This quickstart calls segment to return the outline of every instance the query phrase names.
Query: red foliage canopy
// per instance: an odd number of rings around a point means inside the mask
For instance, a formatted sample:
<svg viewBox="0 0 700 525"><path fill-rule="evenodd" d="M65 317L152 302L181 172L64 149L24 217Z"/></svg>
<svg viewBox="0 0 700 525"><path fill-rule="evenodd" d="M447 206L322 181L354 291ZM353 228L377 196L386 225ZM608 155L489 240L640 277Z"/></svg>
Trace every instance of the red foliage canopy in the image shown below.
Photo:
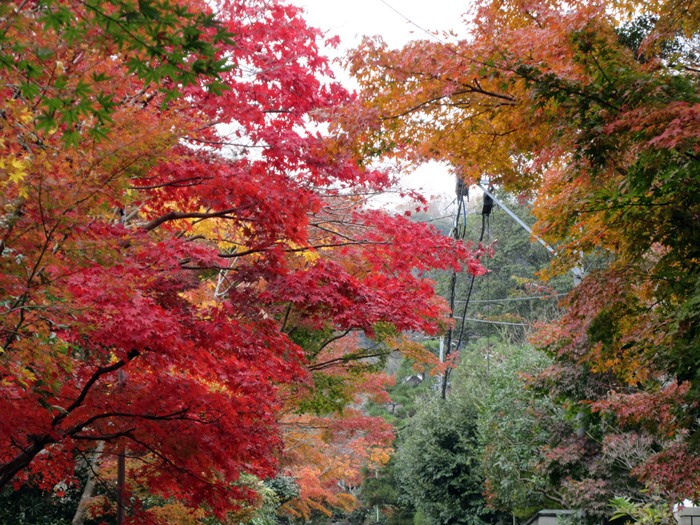
<svg viewBox="0 0 700 525"><path fill-rule="evenodd" d="M0 337L0 486L30 480L45 488L72 476L77 457L106 441L105 455L125 447L140 466L140 478L152 491L222 513L250 494L235 482L242 471L266 478L274 473L281 442L277 424L280 385L308 380L302 348L287 336L291 323L334 331L361 329L370 334L377 322L393 323L398 329L436 330L444 309L418 271L465 264L474 272L478 265L467 248L440 237L436 231L378 212L362 212L354 190L379 191L389 186L389 176L364 168L332 138L317 132L334 109L352 97L331 79L327 61L317 53L321 33L306 26L298 8L272 0L229 0L217 3L216 17L207 3L195 0L151 1L38 0L0 5L0 95L4 101L0 123Z"/></svg>

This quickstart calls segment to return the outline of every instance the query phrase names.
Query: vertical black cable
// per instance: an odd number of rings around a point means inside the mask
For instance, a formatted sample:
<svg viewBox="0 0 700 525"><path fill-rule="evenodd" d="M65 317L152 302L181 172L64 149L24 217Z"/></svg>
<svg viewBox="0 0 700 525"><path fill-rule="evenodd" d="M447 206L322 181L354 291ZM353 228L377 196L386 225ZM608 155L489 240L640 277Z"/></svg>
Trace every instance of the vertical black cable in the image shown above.
<svg viewBox="0 0 700 525"><path fill-rule="evenodd" d="M466 207L464 198L468 196L468 188L462 178L457 175L455 191L457 206L455 221L451 235L456 240L463 240L466 234ZM449 295L448 299L450 316L455 311L455 305L457 274L453 268L450 277L450 282L448 292ZM444 345L444 358L446 362L451 352L453 334L453 330L450 326L445 336ZM446 368L442 376L441 391L441 399L446 399L447 386L450 368ZM462 217L464 217L464 223L460 228L460 222Z"/></svg>
<svg viewBox="0 0 700 525"><path fill-rule="evenodd" d="M471 274L469 286L461 317L460 326L456 343L455 349L459 350L461 346L465 332L466 318L468 308L472 294L475 280L475 275ZM482 221L481 230L478 243L482 243L489 224L489 218L494 203L490 196L484 193L484 199L482 209ZM466 211L465 215L464 227L460 233L459 228L459 224L460 212L465 203L460 196L460 185L461 179L458 179L457 188L458 205L457 216L453 236L456 239L463 239L466 234ZM456 272L452 270L449 292L449 300L450 312L454 312L456 283ZM445 361L451 352L452 341L453 337L453 329L449 328L445 338ZM446 399L447 387L449 377L450 369L446 368L442 377L441 394L441 399Z"/></svg>

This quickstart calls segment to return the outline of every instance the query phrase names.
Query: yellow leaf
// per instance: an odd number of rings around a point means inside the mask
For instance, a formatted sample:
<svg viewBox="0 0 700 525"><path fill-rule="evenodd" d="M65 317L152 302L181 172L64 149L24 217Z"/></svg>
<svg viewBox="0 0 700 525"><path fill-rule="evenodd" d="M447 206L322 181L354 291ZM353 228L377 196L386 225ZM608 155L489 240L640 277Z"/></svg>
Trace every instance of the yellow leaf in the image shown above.
<svg viewBox="0 0 700 525"><path fill-rule="evenodd" d="M21 159L14 159L10 160L6 159L0 159L0 169L3 169L7 172L10 182L18 185L27 177L27 172L28 162Z"/></svg>

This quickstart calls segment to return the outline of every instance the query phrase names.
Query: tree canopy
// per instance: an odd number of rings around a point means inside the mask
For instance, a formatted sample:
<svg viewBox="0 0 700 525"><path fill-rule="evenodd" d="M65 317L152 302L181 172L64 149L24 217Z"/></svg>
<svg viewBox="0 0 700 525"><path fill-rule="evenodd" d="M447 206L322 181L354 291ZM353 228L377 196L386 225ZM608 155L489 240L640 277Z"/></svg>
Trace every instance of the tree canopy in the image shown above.
<svg viewBox="0 0 700 525"><path fill-rule="evenodd" d="M479 272L475 252L405 218L362 209L363 194L387 189L393 181L386 173L366 168L330 134L320 132L336 110L353 97L332 78L327 60L319 54L323 35L306 25L299 8L278 1L234 0L212 4L195 0L31 1L0 4L0 184L3 190L0 200L0 487L28 485L45 490L77 483L76 468L111 461L118 454L127 455L129 516L132 522L157 522L152 496L221 517L255 499L255 483L240 481L242 473L264 479L275 476L285 444L280 421L295 398L300 404L320 376L311 374L317 356L344 335L355 331L378 339L380 328L436 332L444 322L444 304L422 273L432 268L463 267ZM365 359L358 347L334 347L337 366Z"/></svg>
<svg viewBox="0 0 700 525"><path fill-rule="evenodd" d="M362 89L357 110L346 116L345 128L366 130L353 147L365 154L417 163L429 160L446 161L467 184L484 178L509 191L535 198L536 232L556 249L549 276L577 267L582 257L595 256L597 264L565 301L563 318L543 326L533 340L557 360L541 381L583 415L605 423L609 440L639 457L627 467L637 478L669 502L699 498L698 439L698 274L699 164L698 127L698 5L693 2L584 2L487 0L476 3L464 38L446 34L443 40L417 40L400 49L391 49L380 39L367 39L347 60Z"/></svg>
<svg viewBox="0 0 700 525"><path fill-rule="evenodd" d="M443 161L466 186L482 179L533 204L535 231L555 249L547 277L561 275L588 259L596 262L561 304L563 316L542 322L531 341L551 358L547 369L524 358L536 371L519 403L525 417L493 418L522 383L506 365L488 398L430 404L412 424L396 463L424 516L442 524L493 516L484 506L483 482L491 505L524 514L531 495L566 506L586 504L599 513L611 496L700 500L700 240L699 41L700 8L694 0L560 1L480 0L474 4L465 36L416 41L392 50L379 38L366 39L347 59L361 90L353 95L335 81L319 47L336 44L305 23L301 9L277 0L25 0L0 3L0 488L70 492L101 469L114 477L114 457L127 457L129 514L132 523L167 522L172 511L193 519L249 519L258 494L297 517L353 504L340 488L358 485L363 468L380 468L391 453L392 429L358 410L369 397L381 398L389 379L381 373L382 360L395 349L432 365L436 359L402 333L438 334L450 325L450 311L426 273L438 269L481 275L480 250L403 216L365 208L365 195L390 189L395 179L377 163ZM279 472L295 477L300 497L283 501L268 485ZM509 424L523 439L520 447L484 446L483 435L502 439ZM409 456L425 452L433 458L430 472L416 467ZM508 490L524 471L534 475L520 492ZM434 495L437 479L453 501L447 506ZM560 425L551 433L538 433L544 420L535 414ZM114 512L113 497L98 512Z"/></svg>

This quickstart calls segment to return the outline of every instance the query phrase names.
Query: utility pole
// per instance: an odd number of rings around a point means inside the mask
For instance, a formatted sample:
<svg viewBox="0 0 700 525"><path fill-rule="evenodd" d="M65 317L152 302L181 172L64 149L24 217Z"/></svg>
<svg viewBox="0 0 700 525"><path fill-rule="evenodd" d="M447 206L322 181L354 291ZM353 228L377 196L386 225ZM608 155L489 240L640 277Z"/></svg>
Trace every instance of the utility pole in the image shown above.
<svg viewBox="0 0 700 525"><path fill-rule="evenodd" d="M487 195L517 223L549 251L552 255L556 256L556 250L542 239L533 233L532 229L526 224L505 205L501 202L481 183L476 185ZM580 261L578 265L571 269L573 280L573 286L576 287L581 283L585 275L585 271L583 266L582 259L583 254L579 253ZM576 417L577 423L576 436L582 439L585 435L587 430L587 423L586 418L583 412L579 412Z"/></svg>
<svg viewBox="0 0 700 525"><path fill-rule="evenodd" d="M484 193L484 204L482 208L482 230L479 242L483 240L485 226L493 206L496 205L512 218L518 225L526 231L552 255L556 257L556 250L532 231L531 227L524 222L500 200L494 195L493 190L487 183L482 181L475 185ZM464 239L466 232L466 205L463 197L468 197L468 189L462 178L458 177L455 186L457 209L451 235L456 240ZM440 362L445 363L452 350L455 337L454 328L449 328L445 336L440 342ZM454 318L457 273L453 270L450 278L448 302L451 314ZM472 275L463 312L461 325L456 344L457 349L461 345L466 317L466 311L474 284L474 276ZM584 277L584 271L581 264L572 269L574 287L578 285ZM441 397L445 400L449 377L449 369L446 369L441 379Z"/></svg>

